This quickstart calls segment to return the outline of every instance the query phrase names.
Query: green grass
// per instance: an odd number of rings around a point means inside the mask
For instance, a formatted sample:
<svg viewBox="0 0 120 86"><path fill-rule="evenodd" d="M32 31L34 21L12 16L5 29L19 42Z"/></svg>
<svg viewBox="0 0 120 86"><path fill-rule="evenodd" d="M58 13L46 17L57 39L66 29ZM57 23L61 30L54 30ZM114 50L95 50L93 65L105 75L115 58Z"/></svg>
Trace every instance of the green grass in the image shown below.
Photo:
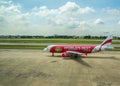
<svg viewBox="0 0 120 86"><path fill-rule="evenodd" d="M76 43L76 44L100 44L102 41L105 40L103 39L104 40L98 39L98 40L97 39L95 40L95 39L0 39L0 43ZM120 41L113 41L113 44L120 44ZM97 40L97 41L96 41Z"/></svg>
<svg viewBox="0 0 120 86"><path fill-rule="evenodd" d="M120 51L120 47L113 47L115 48L111 50Z"/></svg>
<svg viewBox="0 0 120 86"><path fill-rule="evenodd" d="M43 49L47 46L37 46L25 45L0 45L0 49Z"/></svg>

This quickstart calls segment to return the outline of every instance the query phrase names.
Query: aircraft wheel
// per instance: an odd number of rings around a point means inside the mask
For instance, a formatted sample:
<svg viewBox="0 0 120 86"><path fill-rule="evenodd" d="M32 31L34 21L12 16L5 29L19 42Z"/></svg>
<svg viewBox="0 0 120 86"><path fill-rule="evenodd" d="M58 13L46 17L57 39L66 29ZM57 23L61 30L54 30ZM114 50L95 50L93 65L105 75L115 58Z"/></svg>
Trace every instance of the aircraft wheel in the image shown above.
<svg viewBox="0 0 120 86"><path fill-rule="evenodd" d="M74 57L77 58L78 56L79 55L75 54Z"/></svg>

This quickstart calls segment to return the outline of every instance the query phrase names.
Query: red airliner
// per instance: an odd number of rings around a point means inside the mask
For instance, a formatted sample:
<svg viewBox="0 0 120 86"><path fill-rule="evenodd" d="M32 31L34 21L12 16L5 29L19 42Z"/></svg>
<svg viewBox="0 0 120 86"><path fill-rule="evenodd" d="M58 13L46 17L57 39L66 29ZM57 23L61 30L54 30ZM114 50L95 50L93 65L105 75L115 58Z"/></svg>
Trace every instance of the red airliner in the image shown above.
<svg viewBox="0 0 120 86"><path fill-rule="evenodd" d="M45 47L44 51L48 51L52 53L52 56L54 56L54 53L62 53L62 57L64 58L71 57L78 57L80 55L81 56L83 54L88 55L86 54L93 53L103 51L108 49L112 49L114 47L111 46L112 40L112 36L108 36L101 44L96 46L94 45L49 45L46 49Z"/></svg>

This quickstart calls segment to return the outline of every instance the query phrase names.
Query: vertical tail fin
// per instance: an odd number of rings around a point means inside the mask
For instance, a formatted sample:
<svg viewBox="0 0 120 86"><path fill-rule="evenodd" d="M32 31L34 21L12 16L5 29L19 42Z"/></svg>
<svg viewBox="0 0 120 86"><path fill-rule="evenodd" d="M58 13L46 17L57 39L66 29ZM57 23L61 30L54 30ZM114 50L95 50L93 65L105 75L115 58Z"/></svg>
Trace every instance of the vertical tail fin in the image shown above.
<svg viewBox="0 0 120 86"><path fill-rule="evenodd" d="M111 46L112 40L112 36L109 36L100 44L99 51L109 49L113 48Z"/></svg>
<svg viewBox="0 0 120 86"><path fill-rule="evenodd" d="M100 45L101 47L104 46L111 45L112 41L112 36L108 36Z"/></svg>
<svg viewBox="0 0 120 86"><path fill-rule="evenodd" d="M93 52L97 52L102 51L108 49L112 49L114 47L111 46L112 40L112 36L108 36L100 45L96 46L94 50L93 51Z"/></svg>

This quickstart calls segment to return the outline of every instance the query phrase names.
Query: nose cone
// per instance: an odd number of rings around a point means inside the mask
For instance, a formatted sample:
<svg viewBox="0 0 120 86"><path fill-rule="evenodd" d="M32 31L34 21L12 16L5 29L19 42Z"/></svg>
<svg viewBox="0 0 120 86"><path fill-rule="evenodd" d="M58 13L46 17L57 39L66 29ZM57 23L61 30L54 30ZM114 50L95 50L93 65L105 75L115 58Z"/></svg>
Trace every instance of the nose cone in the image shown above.
<svg viewBox="0 0 120 86"><path fill-rule="evenodd" d="M43 49L43 51L49 51L50 53L50 49L55 45L49 45L49 46Z"/></svg>
<svg viewBox="0 0 120 86"><path fill-rule="evenodd" d="M48 51L48 49L46 48L44 48L43 51Z"/></svg>

